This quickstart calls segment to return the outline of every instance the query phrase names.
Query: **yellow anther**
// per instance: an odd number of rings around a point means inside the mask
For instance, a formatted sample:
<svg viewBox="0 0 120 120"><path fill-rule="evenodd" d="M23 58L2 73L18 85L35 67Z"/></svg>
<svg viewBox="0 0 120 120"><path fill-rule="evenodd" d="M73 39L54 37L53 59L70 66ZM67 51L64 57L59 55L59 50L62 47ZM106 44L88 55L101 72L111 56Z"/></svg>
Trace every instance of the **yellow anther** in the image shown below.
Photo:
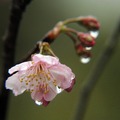
<svg viewBox="0 0 120 120"><path fill-rule="evenodd" d="M54 82L52 83L56 86L58 85Z"/></svg>
<svg viewBox="0 0 120 120"><path fill-rule="evenodd" d="M32 74L32 77L36 77L38 75L36 74Z"/></svg>
<svg viewBox="0 0 120 120"><path fill-rule="evenodd" d="M23 82L23 79L21 79L18 81Z"/></svg>
<svg viewBox="0 0 120 120"><path fill-rule="evenodd" d="M34 90L32 90L34 89L30 90L31 94Z"/></svg>
<svg viewBox="0 0 120 120"><path fill-rule="evenodd" d="M54 80L53 83L56 87L57 85L56 80Z"/></svg>
<svg viewBox="0 0 120 120"><path fill-rule="evenodd" d="M48 82L50 79L50 77L47 73L46 75Z"/></svg>
<svg viewBox="0 0 120 120"><path fill-rule="evenodd" d="M31 76L32 75L28 75L27 78L30 78Z"/></svg>
<svg viewBox="0 0 120 120"><path fill-rule="evenodd" d="M45 89L44 94L47 94L49 91L50 90L46 90Z"/></svg>
<svg viewBox="0 0 120 120"><path fill-rule="evenodd" d="M28 85L28 82L26 82L26 85Z"/></svg>
<svg viewBox="0 0 120 120"><path fill-rule="evenodd" d="M31 84L31 86L34 86L34 84Z"/></svg>
<svg viewBox="0 0 120 120"><path fill-rule="evenodd" d="M28 82L28 80L25 80L25 82Z"/></svg>

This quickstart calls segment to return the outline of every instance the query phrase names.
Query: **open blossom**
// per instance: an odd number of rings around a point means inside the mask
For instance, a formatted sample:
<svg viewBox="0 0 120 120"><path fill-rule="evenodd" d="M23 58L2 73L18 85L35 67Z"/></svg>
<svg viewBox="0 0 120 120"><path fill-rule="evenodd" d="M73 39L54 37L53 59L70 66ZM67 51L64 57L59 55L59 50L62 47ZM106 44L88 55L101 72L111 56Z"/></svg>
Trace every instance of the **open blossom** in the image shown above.
<svg viewBox="0 0 120 120"><path fill-rule="evenodd" d="M6 81L6 88L9 89L13 90L14 95L16 96L23 93L25 91L30 91L32 99L38 104L42 104L45 106L47 106L50 101L54 99L57 94L64 90L69 91L67 92L71 91L72 88L75 82L75 76L72 72L70 68L60 63L58 58L56 57L49 56L49 55L36 54L32 56L31 61L21 63L21 64L16 65L13 67L9 69L9 73L12 74Z"/></svg>

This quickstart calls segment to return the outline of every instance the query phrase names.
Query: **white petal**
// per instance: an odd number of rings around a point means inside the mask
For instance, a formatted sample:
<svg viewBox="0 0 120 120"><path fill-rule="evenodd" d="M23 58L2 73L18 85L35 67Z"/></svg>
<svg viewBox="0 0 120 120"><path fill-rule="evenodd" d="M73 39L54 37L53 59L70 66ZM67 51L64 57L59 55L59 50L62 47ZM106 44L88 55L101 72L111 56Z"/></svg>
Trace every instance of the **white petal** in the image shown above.
<svg viewBox="0 0 120 120"><path fill-rule="evenodd" d="M30 61L26 62L24 62L16 65L11 68L10 68L8 72L10 73L8 74L11 74L17 71L21 70L25 70L32 66L32 62Z"/></svg>
<svg viewBox="0 0 120 120"><path fill-rule="evenodd" d="M14 90L13 91L14 95L16 96L20 94L21 94L26 90L25 85L24 85L19 81L18 77L18 73L17 73L13 75L6 80L6 85L5 83L6 89Z"/></svg>
<svg viewBox="0 0 120 120"><path fill-rule="evenodd" d="M70 68L64 65L60 64L59 65L51 67L49 70L50 72L54 77L56 79L57 85L64 89L66 89L70 87L73 79L75 78L75 76L72 72Z"/></svg>

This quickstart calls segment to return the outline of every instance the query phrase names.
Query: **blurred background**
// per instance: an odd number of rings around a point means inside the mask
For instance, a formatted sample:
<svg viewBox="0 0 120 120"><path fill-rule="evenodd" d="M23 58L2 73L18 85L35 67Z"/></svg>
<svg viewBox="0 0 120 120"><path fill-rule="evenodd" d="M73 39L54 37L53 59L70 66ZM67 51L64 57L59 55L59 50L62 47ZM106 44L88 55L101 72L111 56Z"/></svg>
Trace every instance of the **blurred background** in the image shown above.
<svg viewBox="0 0 120 120"><path fill-rule="evenodd" d="M71 93L64 92L60 94L46 107L41 106L37 106L31 98L29 93L25 93L17 97L14 96L11 91L8 111L7 120L51 120L74 120L76 114L77 106L78 108L79 97L81 85L91 70L95 63L104 46L105 41L110 38L113 31L117 23L120 19L120 0L59 0L52 0L48 1L44 0L33 0L31 4L27 8L26 12L24 14L21 24L17 41L16 52L16 61L21 59L22 57L26 55L29 50L33 47L35 43L43 37L58 21L73 17L90 15L94 16L99 20L101 25L99 37L97 38L96 45L92 51L93 56L91 60L88 64L84 64L80 63L79 58L76 54L74 47L71 40L66 36L62 35L52 44L52 48L56 54L60 59L61 63L65 64L72 68L73 71L76 75L76 84L73 89ZM120 120L120 52L119 54L120 48L120 41L117 46L116 50L103 72L92 93L85 116L84 120ZM0 56L2 56L2 45L3 47L2 38L8 23L8 19L9 17L11 0L0 0ZM0 69L2 65L2 57L0 57Z"/></svg>

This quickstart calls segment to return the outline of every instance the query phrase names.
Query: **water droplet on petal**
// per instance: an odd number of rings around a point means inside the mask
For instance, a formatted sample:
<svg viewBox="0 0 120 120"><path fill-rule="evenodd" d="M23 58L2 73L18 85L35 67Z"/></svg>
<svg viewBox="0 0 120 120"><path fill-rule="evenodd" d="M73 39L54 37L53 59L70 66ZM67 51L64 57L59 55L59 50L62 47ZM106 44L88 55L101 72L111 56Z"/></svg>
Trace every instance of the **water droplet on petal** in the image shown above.
<svg viewBox="0 0 120 120"><path fill-rule="evenodd" d="M40 102L36 100L35 103L38 105L42 105L42 102Z"/></svg>
<svg viewBox="0 0 120 120"><path fill-rule="evenodd" d="M58 94L62 92L63 90L64 89L57 87L59 86L56 86L57 92Z"/></svg>
<svg viewBox="0 0 120 120"><path fill-rule="evenodd" d="M95 38L97 38L98 34L99 36L99 31L90 31L90 35Z"/></svg>
<svg viewBox="0 0 120 120"><path fill-rule="evenodd" d="M85 47L86 50L91 50L93 48L91 47Z"/></svg>
<svg viewBox="0 0 120 120"><path fill-rule="evenodd" d="M90 57L81 57L80 60L83 64L87 64L90 60Z"/></svg>

